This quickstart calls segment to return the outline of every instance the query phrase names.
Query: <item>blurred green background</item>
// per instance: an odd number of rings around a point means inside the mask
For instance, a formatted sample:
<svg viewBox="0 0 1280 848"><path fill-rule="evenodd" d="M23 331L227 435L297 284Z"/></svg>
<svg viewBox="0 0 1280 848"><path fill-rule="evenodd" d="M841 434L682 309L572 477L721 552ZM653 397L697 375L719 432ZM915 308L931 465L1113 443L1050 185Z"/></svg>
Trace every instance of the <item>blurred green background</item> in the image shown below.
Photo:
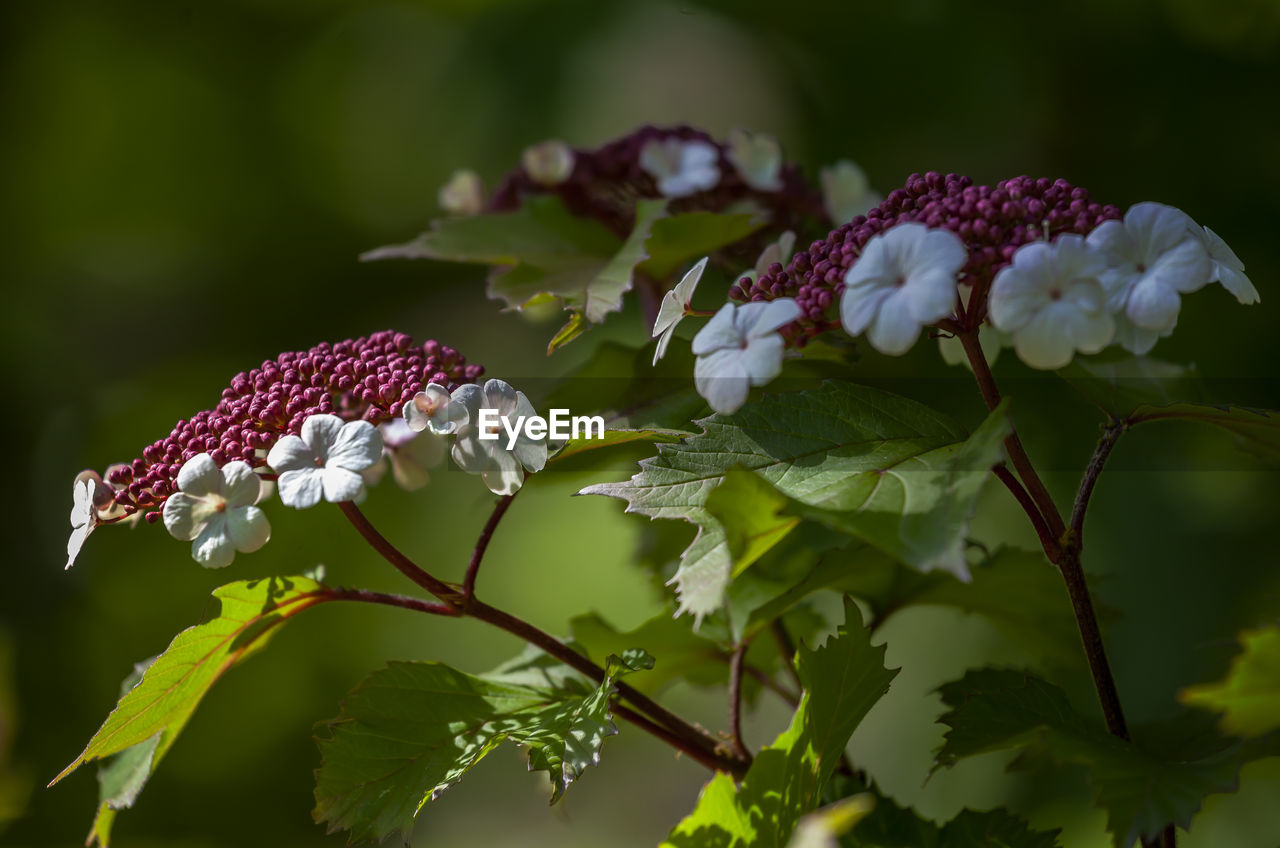
<svg viewBox="0 0 1280 848"><path fill-rule="evenodd" d="M918 170L962 171L985 183L1021 173L1068 178L1108 203L1161 199L1212 225L1245 260L1264 302L1246 310L1216 286L1188 299L1177 333L1155 355L1196 365L1229 399L1276 408L1280 198L1280 6L1270 0L1024 3L633 2L236 0L213 4L89 1L6 4L3 9L4 357L15 484L7 490L7 560L0 597L0 843L17 846L78 845L91 823L97 787L88 769L50 791L43 788L103 720L131 663L160 651L175 632L210 614L209 590L226 581L326 564L335 582L408 590L332 512L270 509L274 543L217 574L200 570L160 527L99 530L69 574L62 571L70 483L76 471L131 457L180 418L212 404L231 375L279 352L390 327L448 342L512 382L563 373L606 337L639 344L646 335L638 312L628 311L547 361L541 355L551 330L486 302L478 269L430 264L357 264L360 250L412 237L435 213L435 190L459 165L494 179L515 164L524 145L552 136L591 146L646 122L691 122L720 135L736 125L774 134L808 173L841 156L856 158L883 192ZM1238 630L1280 615L1275 529L1280 477L1235 453L1220 434L1158 424L1125 437L1093 501L1087 560L1106 602L1124 612L1107 636L1121 693L1132 722L1170 714L1179 687L1221 676ZM514 640L476 625L336 605L301 617L262 655L215 686L135 809L119 817L118 846L341 845L311 822L312 723L334 715L343 693L387 659L435 658L478 673L518 651ZM883 631L902 676L854 739L853 754L893 796L937 818L1009 802L1042 825L1064 825L1069 846L1106 844L1081 773L1005 774L1005 755L971 761L923 783L942 730L930 689L972 665L1023 659L981 620L924 608L903 614ZM421 815L415 845L654 845L690 807L706 773L626 728L561 806L548 810L544 778L527 775L515 749L501 749ZM567 497L589 481L627 474L638 454L619 453L608 473L547 475L516 503L493 546L480 584L488 599L558 633L572 616L592 609L626 629L662 609L645 575L630 564L644 522L610 500ZM366 508L387 534L455 580L492 500L477 480L444 470L425 492L405 496L388 483L373 492ZM1007 356L996 375L1027 397L1016 408L1030 450L1065 501L1096 438L1096 416L1051 377L1037 379ZM1280 842L1280 760L1247 767L1237 796L1214 796L1184 845L1271 848ZM896 361L867 357L862 372L975 423L983 411L966 372L946 370L929 343ZM990 490L977 529L984 540L1033 542L1005 492ZM663 699L717 729L725 724L717 694L675 689ZM766 702L747 729L753 746L770 741L786 715ZM1092 691L1075 686L1076 703L1094 710Z"/></svg>

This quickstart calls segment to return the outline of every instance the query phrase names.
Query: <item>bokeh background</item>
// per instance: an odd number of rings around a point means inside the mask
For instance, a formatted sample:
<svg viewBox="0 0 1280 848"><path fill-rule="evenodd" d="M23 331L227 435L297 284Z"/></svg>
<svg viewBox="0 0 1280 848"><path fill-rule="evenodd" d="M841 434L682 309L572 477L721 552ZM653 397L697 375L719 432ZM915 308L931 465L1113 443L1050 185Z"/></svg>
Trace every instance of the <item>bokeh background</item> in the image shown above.
<svg viewBox="0 0 1280 848"><path fill-rule="evenodd" d="M159 526L98 531L71 572L61 570L72 476L129 457L190 413L214 403L230 375L277 353L388 327L442 339L516 383L566 372L606 337L637 344L646 336L638 311L627 311L548 361L541 352L552 330L485 301L479 269L423 263L357 264L360 250L412 237L436 214L435 190L457 166L470 166L492 180L515 164L524 145L552 136L591 146L645 123L691 122L720 135L736 125L774 134L810 175L839 156L856 158L883 192L920 170L964 171L983 183L1022 173L1068 178L1109 203L1164 200L1211 224L1245 260L1264 302L1246 310L1216 287L1189 298L1177 332L1156 355L1196 366L1225 398L1276 408L1280 198L1280 6L1272 0L1087 0L1077 3L637 2L230 0L216 4L60 1L2 6L3 342L9 479L0 603L0 843L17 846L78 845L92 820L97 787L88 769L50 791L42 786L77 753L110 708L129 667L211 612L208 591L225 581L325 564L337 582L408 590L333 514L272 509L273 543L220 573L203 572ZM1170 423L1126 436L1092 505L1088 562L1105 602L1123 613L1107 633L1114 667L1131 721L1170 715L1178 688L1222 674L1238 630L1280 615L1275 533L1280 477L1234 451L1224 436ZM299 617L263 655L219 682L116 835L118 846L341 845L311 822L312 723L334 715L343 693L387 659L437 658L478 673L518 651L514 641L479 625L337 606ZM1081 773L1005 774L1006 756L986 756L924 781L940 733L931 688L977 663L1021 661L986 623L946 610L915 609L886 625L890 661L906 669L854 740L853 753L894 796L937 818L1009 802L1077 847L1107 844ZM705 773L626 728L561 806L548 810L544 780L526 775L515 749L500 749L420 816L415 845L654 845L691 806ZM638 454L619 453L608 472L550 474L517 502L492 547L481 584L489 599L559 633L573 615L593 609L624 629L662 610L662 599L631 560L645 519L623 516L621 503L568 496L589 481L627 474ZM407 496L384 483L367 505L385 532L456 580L491 499L475 479L444 471L427 491ZM1028 398L1016 408L1031 451L1065 501L1092 447L1098 418L1054 378L1036 378L1007 356L996 373ZM1271 848L1280 842L1280 760L1246 767L1238 795L1212 797L1184 845ZM983 411L962 370L948 371L928 343L899 360L864 359L863 373L975 423ZM1004 492L990 492L976 531L988 541L1032 541ZM715 728L725 724L719 695L677 688L664 699ZM769 742L787 716L764 701L747 729L753 746ZM1095 708L1088 687L1074 687L1078 705Z"/></svg>

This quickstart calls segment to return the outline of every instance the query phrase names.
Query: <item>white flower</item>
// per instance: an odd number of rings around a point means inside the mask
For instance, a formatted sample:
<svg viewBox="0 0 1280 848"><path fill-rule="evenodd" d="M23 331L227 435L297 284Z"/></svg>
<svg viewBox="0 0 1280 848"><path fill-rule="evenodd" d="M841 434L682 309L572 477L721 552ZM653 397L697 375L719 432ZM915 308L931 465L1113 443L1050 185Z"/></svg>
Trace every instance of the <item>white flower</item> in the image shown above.
<svg viewBox="0 0 1280 848"><path fill-rule="evenodd" d="M270 538L269 523L264 513L255 505L260 495L260 478L247 463L237 460L228 463L220 469L208 453L201 453L188 460L179 471L176 482L179 490L168 497L163 508L163 520L166 528L177 540L192 541L192 557L206 568L219 568L231 564L237 551L248 553L260 549Z"/></svg>
<svg viewBox="0 0 1280 848"><path fill-rule="evenodd" d="M989 313L995 328L1012 334L1014 347L1021 359L1033 368L1056 369L1069 363L1075 351L1096 353L1111 343L1115 330L1115 323L1107 306L1107 297L1100 278L1107 270L1106 258L1078 235L1067 233L1052 243L1038 241L1023 245L1014 254L1012 263L1001 270L993 281L989 301Z"/></svg>
<svg viewBox="0 0 1280 848"><path fill-rule="evenodd" d="M730 132L728 138L728 157L737 169L748 186L761 192L776 192L782 188L781 172L782 160L781 148L777 140L766 134L752 134L736 128Z"/></svg>
<svg viewBox="0 0 1280 848"><path fill-rule="evenodd" d="M715 146L703 141L686 141L676 138L668 138L663 140L654 139L646 143L640 151L639 164L644 171L654 178L660 193L666 197L681 197L714 187L719 182L720 176L718 165L719 151Z"/></svg>
<svg viewBox="0 0 1280 848"><path fill-rule="evenodd" d="M1012 338L1007 334L986 323L979 326L979 346L988 365L994 365L1002 349L1012 344ZM947 365L963 365L972 370L972 366L964 349L963 344L959 338L953 335L943 335L938 338L940 355Z"/></svg>
<svg viewBox="0 0 1280 848"><path fill-rule="evenodd" d="M448 213L462 216L475 215L483 210L484 202L483 184L478 174L471 170L461 169L454 172L448 181L440 189L437 196L440 207Z"/></svg>
<svg viewBox="0 0 1280 848"><path fill-rule="evenodd" d="M1260 301L1260 296L1256 288L1245 274L1245 265L1219 235L1207 227L1203 227L1204 243L1212 264L1210 282L1218 281L1242 304L1250 305Z"/></svg>
<svg viewBox="0 0 1280 848"><path fill-rule="evenodd" d="M769 243L761 252L753 269L742 275L754 281L765 274L773 263L777 263L785 266L789 262L795 245L796 237L795 233L789 230L781 234L777 241Z"/></svg>
<svg viewBox="0 0 1280 848"><path fill-rule="evenodd" d="M832 166L820 169L820 180L822 188L824 207L831 220L837 224L846 223L856 216L865 213L882 201L881 195L872 190L865 173L857 164L849 160L840 160Z"/></svg>
<svg viewBox="0 0 1280 848"><path fill-rule="evenodd" d="M732 414L745 403L750 387L765 385L781 371L784 340L777 330L801 317L801 309L791 297L736 306L727 302L693 339L692 349L697 358L695 365L695 384L698 392L717 413Z"/></svg>
<svg viewBox="0 0 1280 848"><path fill-rule="evenodd" d="M308 417L301 427L301 437L287 434L271 448L266 461L277 472L280 498L286 505L300 509L314 506L323 498L333 503L356 500L365 492L362 472L377 463L382 453L382 439L376 428L365 420L345 422L333 414L316 414Z"/></svg>
<svg viewBox="0 0 1280 848"><path fill-rule="evenodd" d="M846 288L841 297L840 310L842 324L849 334L855 336L865 331L872 346L882 353L893 355L905 353L916 341L922 326L936 322L953 311L957 297L957 275L967 260L967 252L961 240L950 231L929 228L917 223L904 223L871 238L845 277Z"/></svg>
<svg viewBox="0 0 1280 848"><path fill-rule="evenodd" d="M1105 255L1109 267L1101 279L1108 296L1108 308L1114 312L1122 311L1137 328L1165 335L1174 328L1180 308L1180 294L1194 291L1209 283L1212 270L1209 255L1198 226L1186 214L1175 208L1154 202L1137 203L1127 211L1123 221L1105 221L1090 233L1087 243Z"/></svg>
<svg viewBox="0 0 1280 848"><path fill-rule="evenodd" d="M565 143L557 139L544 141L526 148L522 155L522 166L531 179L545 187L553 187L562 183L572 174L575 162L575 152Z"/></svg>
<svg viewBox="0 0 1280 848"><path fill-rule="evenodd" d="M446 439L433 432L416 433L403 419L394 419L378 426L383 439L385 454L384 459L389 459L393 476L399 486L407 491L413 491L426 485L430 478L428 470L438 465L444 456Z"/></svg>
<svg viewBox="0 0 1280 848"><path fill-rule="evenodd" d="M518 419L535 416L536 412L526 396L502 380L490 379L482 387L474 384L463 385L454 391L452 401L462 405L468 413L466 423L459 427L452 450L452 456L456 464L466 472L480 475L490 490L499 495L513 495L523 484L525 471L532 473L541 470L546 464L548 453L546 438L530 439ZM494 410L494 421L482 433L495 438L482 438L481 417L482 410ZM514 444L510 443L510 433L518 430Z"/></svg>
<svg viewBox="0 0 1280 848"><path fill-rule="evenodd" d="M67 543L67 561L64 570L72 566L85 541L96 525L97 518L94 500L99 484L93 477L78 477L73 486L73 504L70 514L70 520L72 531Z"/></svg>
<svg viewBox="0 0 1280 848"><path fill-rule="evenodd" d="M708 262L708 257L704 257L689 270L675 287L663 295L651 336L658 339L653 361L654 366L664 355L677 326L690 309L693 295Z"/></svg>
<svg viewBox="0 0 1280 848"><path fill-rule="evenodd" d="M419 432L428 429L434 433L443 435L453 433L466 416L466 410L460 406L451 404L450 393L445 386L432 382L403 407L403 420L412 431Z"/></svg>
<svg viewBox="0 0 1280 848"><path fill-rule="evenodd" d="M1113 341L1136 355L1144 355L1149 352L1160 338L1168 337L1173 331L1172 327L1162 332L1142 328L1135 325L1129 319L1124 311L1118 311L1113 316L1115 323L1115 333Z"/></svg>

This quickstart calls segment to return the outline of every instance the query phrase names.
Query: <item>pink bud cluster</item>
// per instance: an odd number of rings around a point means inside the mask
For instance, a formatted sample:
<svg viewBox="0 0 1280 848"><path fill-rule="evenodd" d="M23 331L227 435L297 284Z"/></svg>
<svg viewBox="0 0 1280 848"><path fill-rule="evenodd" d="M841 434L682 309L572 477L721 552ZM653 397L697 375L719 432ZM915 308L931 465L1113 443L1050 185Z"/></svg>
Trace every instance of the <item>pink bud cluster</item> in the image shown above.
<svg viewBox="0 0 1280 848"><path fill-rule="evenodd" d="M519 207L525 194L552 193L559 195L573 214L598 220L624 238L634 225L634 206L637 199L662 197L653 178L640 165L640 152L649 141L671 139L706 142L719 150L720 181L710 189L670 201L672 212L720 211L748 199L770 213L770 232L801 228L809 220L827 221L820 194L807 183L796 166L784 163L780 171L781 190L765 192L749 187L728 156L728 146L715 141L708 133L686 126L667 128L645 126L596 150L574 149L574 170L564 182L548 187L537 182L520 167L503 179L489 201L489 211L509 211Z"/></svg>
<svg viewBox="0 0 1280 848"><path fill-rule="evenodd" d="M287 352L233 378L214 409L201 411L188 420L180 420L167 436L145 447L140 458L108 468L105 481L112 487L114 500L128 515L143 510L149 522L159 519L158 507L176 490L175 479L182 464L198 454L207 451L219 466L240 459L255 467L265 466L264 453L284 434L299 434L304 420L315 413L330 413L348 420L362 419L377 424L400 416L404 404L433 381L451 389L478 380L485 369L470 363L457 351L432 339L418 346L409 335L389 330L334 344L322 343L304 352Z"/></svg>
<svg viewBox="0 0 1280 848"><path fill-rule="evenodd" d="M805 316L785 331L789 341L798 346L839 323L830 313L843 290L845 276L870 238L900 223L915 222L955 232L965 244L970 255L959 282L974 287L974 296L968 304L968 322L977 323L985 313L985 294L995 273L1011 262L1015 250L1034 240L1052 240L1065 233L1089 234L1102 221L1121 218L1119 208L1094 202L1087 191L1064 180L1021 176L989 186L975 186L968 176L931 172L911 175L904 186L890 193L881 204L829 233L827 237L794 256L787 268L775 263L755 280L743 276L730 290L730 297L740 301L772 300L781 297L794 297Z"/></svg>

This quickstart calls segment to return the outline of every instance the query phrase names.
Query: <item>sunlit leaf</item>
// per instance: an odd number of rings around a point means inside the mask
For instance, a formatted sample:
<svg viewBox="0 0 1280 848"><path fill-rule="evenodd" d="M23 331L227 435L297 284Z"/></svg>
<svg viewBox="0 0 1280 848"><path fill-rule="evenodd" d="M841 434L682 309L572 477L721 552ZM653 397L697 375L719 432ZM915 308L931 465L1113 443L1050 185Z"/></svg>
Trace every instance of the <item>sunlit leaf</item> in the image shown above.
<svg viewBox="0 0 1280 848"><path fill-rule="evenodd" d="M1180 699L1184 703L1222 714L1222 727L1229 732L1252 737L1280 729L1280 626L1242 632L1238 638L1243 650L1233 661L1229 671L1221 681L1187 688L1181 692Z"/></svg>
<svg viewBox="0 0 1280 848"><path fill-rule="evenodd" d="M656 221L644 246L649 257L640 264L640 270L654 279L665 280L683 266L745 238L764 226L768 221L767 217L757 212L739 214L703 212L690 212L672 216Z"/></svg>

